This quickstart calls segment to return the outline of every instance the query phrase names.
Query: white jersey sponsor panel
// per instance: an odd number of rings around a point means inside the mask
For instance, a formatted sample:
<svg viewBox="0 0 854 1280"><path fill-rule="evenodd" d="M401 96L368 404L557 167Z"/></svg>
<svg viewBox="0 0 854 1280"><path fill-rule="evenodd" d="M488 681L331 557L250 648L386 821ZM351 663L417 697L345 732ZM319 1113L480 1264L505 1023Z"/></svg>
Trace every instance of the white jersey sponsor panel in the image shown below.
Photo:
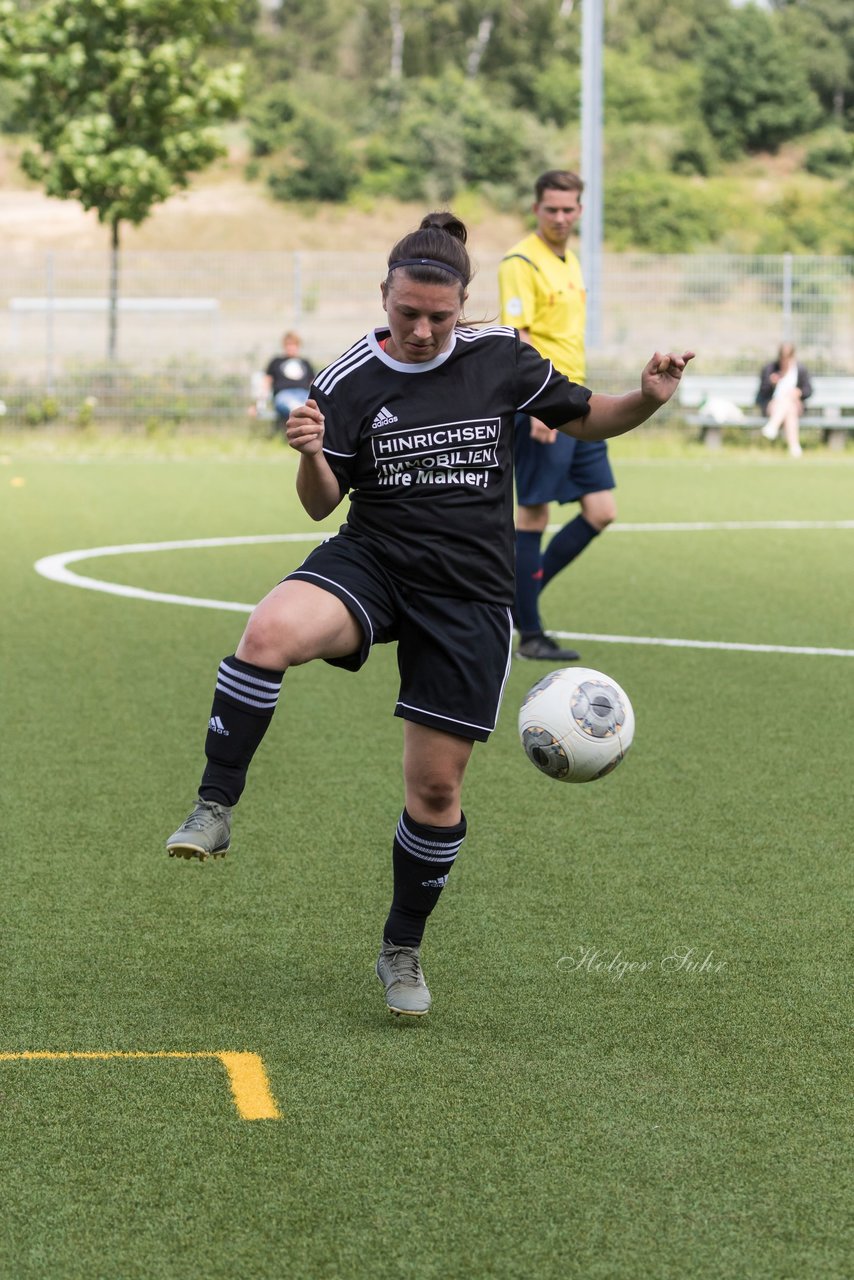
<svg viewBox="0 0 854 1280"><path fill-rule="evenodd" d="M521 343L514 329L497 325L486 329L457 328L446 351L428 364L402 363L388 356L381 345L389 332L380 328L362 339L318 376L311 392L325 416L324 453L344 492L350 492L350 510L341 534L369 542L386 568L404 582L424 591L509 604L513 599L514 534L513 525L513 435L515 414L522 408L555 427L586 414L590 392L562 376L528 344Z"/></svg>

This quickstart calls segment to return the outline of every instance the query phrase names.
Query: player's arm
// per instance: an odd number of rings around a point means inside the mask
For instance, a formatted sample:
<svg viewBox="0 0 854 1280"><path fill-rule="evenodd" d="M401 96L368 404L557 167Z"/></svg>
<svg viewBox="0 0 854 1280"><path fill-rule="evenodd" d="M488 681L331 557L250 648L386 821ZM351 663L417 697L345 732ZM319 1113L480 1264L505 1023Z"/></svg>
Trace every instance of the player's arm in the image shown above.
<svg viewBox="0 0 854 1280"><path fill-rule="evenodd" d="M646 421L671 398L689 361L695 356L689 351L680 355L655 353L642 372L640 389L618 396L592 394L589 401L589 412L583 417L563 425L559 429L569 435L589 441L600 441L626 433Z"/></svg>
<svg viewBox="0 0 854 1280"><path fill-rule="evenodd" d="M301 454L296 485L297 493L304 508L309 516L316 521L322 520L338 506L343 496L338 480L323 453L324 417L315 401L309 398L306 404L293 409L286 423L286 433L289 444Z"/></svg>

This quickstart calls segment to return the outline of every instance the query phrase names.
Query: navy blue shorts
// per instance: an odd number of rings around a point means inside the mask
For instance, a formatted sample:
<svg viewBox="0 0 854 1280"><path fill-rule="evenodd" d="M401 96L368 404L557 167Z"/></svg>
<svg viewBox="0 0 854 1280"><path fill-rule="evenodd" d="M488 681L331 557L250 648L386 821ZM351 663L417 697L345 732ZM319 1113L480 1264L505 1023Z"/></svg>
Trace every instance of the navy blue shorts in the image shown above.
<svg viewBox="0 0 854 1280"><path fill-rule="evenodd" d="M362 647L351 655L326 661L354 672L366 662L373 644L396 641L400 686L394 715L474 741L485 741L495 727L511 660L512 621L506 605L419 593L398 581L381 566L364 540L340 534L319 545L288 578L310 582L340 598L362 627Z"/></svg>
<svg viewBox="0 0 854 1280"><path fill-rule="evenodd" d="M533 506L551 502L566 503L577 501L586 494L614 489L616 484L607 453L606 443L576 440L559 432L553 444L539 443L531 438L529 416L518 413L515 425L515 472L517 500L521 506Z"/></svg>

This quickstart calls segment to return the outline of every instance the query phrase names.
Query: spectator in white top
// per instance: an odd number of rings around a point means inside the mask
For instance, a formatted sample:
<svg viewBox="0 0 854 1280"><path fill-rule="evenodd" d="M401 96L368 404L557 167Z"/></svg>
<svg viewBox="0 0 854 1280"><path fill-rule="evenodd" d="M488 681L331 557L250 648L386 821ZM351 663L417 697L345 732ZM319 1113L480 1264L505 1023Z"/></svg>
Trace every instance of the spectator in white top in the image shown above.
<svg viewBox="0 0 854 1280"><path fill-rule="evenodd" d="M784 440L792 457L800 457L802 453L799 437L799 422L806 401L813 392L809 374L804 366L797 363L794 344L785 343L780 346L778 358L762 368L756 402L769 419L762 429L762 436L771 441L776 439L782 426Z"/></svg>

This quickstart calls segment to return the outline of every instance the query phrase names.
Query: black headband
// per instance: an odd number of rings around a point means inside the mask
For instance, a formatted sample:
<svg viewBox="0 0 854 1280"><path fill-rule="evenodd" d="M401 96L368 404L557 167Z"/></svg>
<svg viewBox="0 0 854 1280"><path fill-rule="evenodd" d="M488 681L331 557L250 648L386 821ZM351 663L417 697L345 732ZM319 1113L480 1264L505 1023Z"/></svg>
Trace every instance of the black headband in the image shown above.
<svg viewBox="0 0 854 1280"><path fill-rule="evenodd" d="M418 266L431 267L436 268L449 273L459 279L465 287L467 282L463 274L456 268L446 263L436 260L428 258L411 258L397 261L389 265L388 271L389 275L395 268Z"/></svg>

